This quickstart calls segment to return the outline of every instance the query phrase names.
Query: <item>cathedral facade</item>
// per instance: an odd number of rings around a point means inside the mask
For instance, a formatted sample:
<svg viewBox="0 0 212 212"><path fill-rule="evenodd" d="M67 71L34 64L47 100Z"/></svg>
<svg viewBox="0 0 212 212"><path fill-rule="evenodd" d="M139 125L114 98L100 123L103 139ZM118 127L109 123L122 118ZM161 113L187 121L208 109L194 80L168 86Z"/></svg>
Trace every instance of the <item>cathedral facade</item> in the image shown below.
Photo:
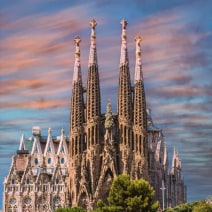
<svg viewBox="0 0 212 212"><path fill-rule="evenodd" d="M13 158L9 173L4 182L3 205L3 211L52 211L59 207L74 206L81 206L88 209L95 208L97 200L101 199L106 202L113 179L120 174L128 174L133 180L142 178L149 181L155 190L155 199L160 201L162 208L171 207L186 202L186 191L181 174L181 163L178 153L174 150L171 169L169 172L168 153L162 130L158 129L153 122L150 109L147 110L141 59L141 37L136 35L135 42L135 67L134 86L131 85L127 45L127 38L126 31L127 21L122 19L121 52L119 70L119 76L117 106L117 112L113 112L110 101L108 101L105 114L101 114L101 100L99 75L96 44L96 20L90 22L91 30L87 85L83 87L80 59L80 37L75 37L75 60L72 87L70 122L70 137L65 136L63 128L60 136L53 137L50 128L46 138L42 136L40 127L33 127L32 133L33 137L26 139L22 136L17 154Z"/></svg>

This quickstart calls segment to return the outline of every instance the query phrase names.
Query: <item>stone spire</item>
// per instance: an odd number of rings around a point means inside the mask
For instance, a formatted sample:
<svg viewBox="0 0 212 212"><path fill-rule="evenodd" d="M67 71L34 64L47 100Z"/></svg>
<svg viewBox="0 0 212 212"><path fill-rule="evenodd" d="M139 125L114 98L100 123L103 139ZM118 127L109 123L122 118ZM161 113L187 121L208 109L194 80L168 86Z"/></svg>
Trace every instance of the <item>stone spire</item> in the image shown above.
<svg viewBox="0 0 212 212"><path fill-rule="evenodd" d="M177 153L176 152L176 148L174 147L172 161L172 168L175 168L176 166L176 159Z"/></svg>
<svg viewBox="0 0 212 212"><path fill-rule="evenodd" d="M122 27L122 34L121 38L122 38L121 50L120 65L120 66L128 64L128 59L127 44L126 28L126 27L128 23L127 21L123 19L120 23L121 23Z"/></svg>
<svg viewBox="0 0 212 212"><path fill-rule="evenodd" d="M148 179L148 149L147 120L146 103L144 87L143 79L142 74L141 53L141 49L140 45L141 39L140 35L135 37L136 47L136 55L135 76L134 88L133 109L133 136L134 140L133 143L134 149L136 154L141 155L142 159L140 160L144 161L142 169L143 173L142 174L145 179Z"/></svg>
<svg viewBox="0 0 212 212"><path fill-rule="evenodd" d="M71 121L70 126L70 134L71 132L70 140L71 138L70 147L70 152L71 156L77 154L78 154L82 151L83 141L83 133L84 113L84 109L83 90L80 60L80 45L81 40L79 36L78 36L74 39L76 48L75 53L75 62L74 66L73 83L72 91L71 104L71 113L70 117Z"/></svg>
<svg viewBox="0 0 212 212"><path fill-rule="evenodd" d="M77 36L77 38L76 36L74 40L75 42L75 49L76 47L75 54L75 59L74 70L73 79L73 83L79 80L81 80L81 72L80 57L80 48L79 43L80 45L81 40L79 36Z"/></svg>
<svg viewBox="0 0 212 212"><path fill-rule="evenodd" d="M142 39L141 38L141 37L137 35L135 38L136 46L136 58L135 73L135 78L134 80L136 84L136 80L137 81L143 80L142 70L141 57L141 47L140 43Z"/></svg>
<svg viewBox="0 0 212 212"><path fill-rule="evenodd" d="M96 43L96 35L95 28L97 24L97 23L93 18L90 22L91 30L91 38L90 36L91 42L90 48L89 61L89 67L95 64L96 66L97 64L97 58Z"/></svg>
<svg viewBox="0 0 212 212"><path fill-rule="evenodd" d="M90 46L89 63L88 75L87 84L87 96L86 107L86 111L87 117L86 115L87 122L91 121L91 119L94 119L100 116L101 113L100 108L100 92L99 77L97 60L96 43L95 27L97 24L97 23L94 19L90 21L91 31L91 42Z"/></svg>
<svg viewBox="0 0 212 212"><path fill-rule="evenodd" d="M174 168L175 170L176 168L180 170L181 170L181 161L179 157L175 147L174 148L172 160L172 171L170 172L174 172Z"/></svg>
<svg viewBox="0 0 212 212"><path fill-rule="evenodd" d="M144 87L142 72L141 55L141 49L140 45L141 39L140 35L135 37L136 47L136 56L135 75L134 96L134 125L138 125L139 126L145 131L147 130L147 120L146 107L146 103Z"/></svg>
<svg viewBox="0 0 212 212"><path fill-rule="evenodd" d="M126 30L127 22L126 20L122 20L121 22L122 28L122 40L121 49L120 66L119 79L118 98L118 109L119 119L120 119L128 125L132 124L131 123L132 117L132 102L131 83L129 67L127 52L126 39Z"/></svg>
<svg viewBox="0 0 212 212"><path fill-rule="evenodd" d="M132 161L131 154L133 142L132 144L132 92L130 75L128 57L127 51L126 32L127 21L122 19L121 23L122 27L122 41L121 46L120 69L119 74L118 97L118 103L117 107L118 115L119 142L120 150L120 165L119 163L121 173L130 174L130 168L131 170L130 161Z"/></svg>

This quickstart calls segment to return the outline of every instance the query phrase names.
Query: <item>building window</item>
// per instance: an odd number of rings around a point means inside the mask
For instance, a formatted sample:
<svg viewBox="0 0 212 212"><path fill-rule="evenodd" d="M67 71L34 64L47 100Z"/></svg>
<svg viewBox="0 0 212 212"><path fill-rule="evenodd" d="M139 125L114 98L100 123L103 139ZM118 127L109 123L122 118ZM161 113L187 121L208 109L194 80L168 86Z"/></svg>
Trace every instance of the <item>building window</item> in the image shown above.
<svg viewBox="0 0 212 212"><path fill-rule="evenodd" d="M51 147L49 145L48 150L48 152L51 152Z"/></svg>
<svg viewBox="0 0 212 212"><path fill-rule="evenodd" d="M48 158L48 159L47 163L50 164L51 164L51 158Z"/></svg>
<svg viewBox="0 0 212 212"><path fill-rule="evenodd" d="M38 162L38 158L35 158L34 163L35 161L35 165L37 165L39 161Z"/></svg>
<svg viewBox="0 0 212 212"><path fill-rule="evenodd" d="M59 184L59 179L57 177L56 182L56 184Z"/></svg>
<svg viewBox="0 0 212 212"><path fill-rule="evenodd" d="M26 181L26 184L29 184L30 182L30 180L28 178Z"/></svg>
<svg viewBox="0 0 212 212"><path fill-rule="evenodd" d="M38 147L36 145L35 152L36 153L38 153Z"/></svg>
<svg viewBox="0 0 212 212"><path fill-rule="evenodd" d="M61 158L61 164L64 164L65 163L65 159L63 158Z"/></svg>
<svg viewBox="0 0 212 212"><path fill-rule="evenodd" d="M64 147L62 145L61 152L62 153L64 153Z"/></svg>

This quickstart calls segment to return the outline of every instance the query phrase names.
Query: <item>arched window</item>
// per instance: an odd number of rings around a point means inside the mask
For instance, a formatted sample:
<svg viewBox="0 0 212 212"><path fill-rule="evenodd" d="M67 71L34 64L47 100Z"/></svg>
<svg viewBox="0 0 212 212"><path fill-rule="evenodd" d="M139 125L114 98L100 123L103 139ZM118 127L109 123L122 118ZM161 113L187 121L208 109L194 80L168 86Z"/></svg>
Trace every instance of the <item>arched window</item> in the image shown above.
<svg viewBox="0 0 212 212"><path fill-rule="evenodd" d="M63 158L61 158L61 164L64 164L65 163L65 159Z"/></svg>
<svg viewBox="0 0 212 212"><path fill-rule="evenodd" d="M49 145L48 150L47 152L51 152L51 147Z"/></svg>
<svg viewBox="0 0 212 212"><path fill-rule="evenodd" d="M38 158L34 158L36 159L34 161L35 165L37 165L39 161L38 162Z"/></svg>
<svg viewBox="0 0 212 212"><path fill-rule="evenodd" d="M62 153L64 153L64 147L62 145L61 152Z"/></svg>
<svg viewBox="0 0 212 212"><path fill-rule="evenodd" d="M48 158L48 159L47 163L50 164L51 164L51 158Z"/></svg>

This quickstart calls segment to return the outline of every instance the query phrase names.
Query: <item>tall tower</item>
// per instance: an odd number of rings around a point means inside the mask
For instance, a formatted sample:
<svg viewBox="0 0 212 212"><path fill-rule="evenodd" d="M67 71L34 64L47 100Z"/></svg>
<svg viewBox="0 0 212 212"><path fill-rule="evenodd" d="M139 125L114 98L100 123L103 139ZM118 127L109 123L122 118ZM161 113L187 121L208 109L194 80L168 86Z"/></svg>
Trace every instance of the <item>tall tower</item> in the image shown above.
<svg viewBox="0 0 212 212"><path fill-rule="evenodd" d="M80 156L82 152L86 147L85 148L84 129L84 110L83 91L80 60L80 47L79 45L81 40L79 36L74 39L76 45L75 56L74 72L73 77L72 98L71 99L71 111L70 118L71 116L70 131L70 144L69 148L70 158L70 173L74 173L70 175L70 181L71 195L72 201L74 204L77 200L76 199L77 192L78 193L80 173L81 160Z"/></svg>
<svg viewBox="0 0 212 212"><path fill-rule="evenodd" d="M146 101L144 87L141 58L141 39L140 35L135 37L136 47L136 60L135 69L134 90L134 99L133 104L134 102L133 115L133 131L134 153L134 170L132 174L135 178L139 178L143 177L148 180L148 148L147 127Z"/></svg>
<svg viewBox="0 0 212 212"><path fill-rule="evenodd" d="M87 164L89 172L90 178L90 185L91 193L94 193L97 185L97 181L99 176L100 164L100 155L101 151L100 144L101 139L100 135L101 127L100 129L101 123L100 117L101 119L100 91L99 76L97 58L96 41L96 37L95 28L97 23L94 19L90 21L91 30L91 34L90 41L91 39L89 58L88 71L88 75L86 93L86 125L87 159Z"/></svg>
<svg viewBox="0 0 212 212"><path fill-rule="evenodd" d="M131 82L130 77L129 64L127 48L127 42L126 29L127 23L126 19L121 21L122 29L122 39L121 48L120 67L119 78L118 99L118 115L119 129L120 161L119 167L120 171L120 173L125 173L129 174L130 172L130 159L132 147L132 93Z"/></svg>

